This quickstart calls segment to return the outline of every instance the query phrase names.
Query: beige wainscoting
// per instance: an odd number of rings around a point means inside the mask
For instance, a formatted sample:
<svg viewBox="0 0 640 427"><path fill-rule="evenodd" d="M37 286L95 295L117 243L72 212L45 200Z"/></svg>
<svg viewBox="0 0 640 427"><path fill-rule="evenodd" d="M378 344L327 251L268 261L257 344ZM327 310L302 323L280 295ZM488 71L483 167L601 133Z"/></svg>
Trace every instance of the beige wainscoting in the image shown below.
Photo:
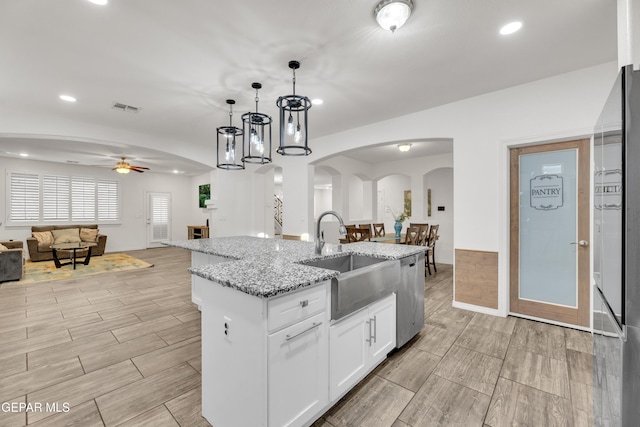
<svg viewBox="0 0 640 427"><path fill-rule="evenodd" d="M498 253L494 252L471 250L455 249L455 301L494 309L498 309Z"/></svg>

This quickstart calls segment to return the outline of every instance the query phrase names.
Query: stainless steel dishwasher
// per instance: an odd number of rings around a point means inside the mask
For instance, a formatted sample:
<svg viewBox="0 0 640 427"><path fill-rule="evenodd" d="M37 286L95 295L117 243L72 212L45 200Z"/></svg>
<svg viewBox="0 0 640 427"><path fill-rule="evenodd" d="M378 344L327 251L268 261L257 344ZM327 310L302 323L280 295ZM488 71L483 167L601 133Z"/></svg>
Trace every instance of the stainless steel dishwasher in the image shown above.
<svg viewBox="0 0 640 427"><path fill-rule="evenodd" d="M396 324L396 347L399 348L405 344L421 330L424 324L424 252L406 257L400 259L400 269L401 279L398 285L396 305L397 309Z"/></svg>

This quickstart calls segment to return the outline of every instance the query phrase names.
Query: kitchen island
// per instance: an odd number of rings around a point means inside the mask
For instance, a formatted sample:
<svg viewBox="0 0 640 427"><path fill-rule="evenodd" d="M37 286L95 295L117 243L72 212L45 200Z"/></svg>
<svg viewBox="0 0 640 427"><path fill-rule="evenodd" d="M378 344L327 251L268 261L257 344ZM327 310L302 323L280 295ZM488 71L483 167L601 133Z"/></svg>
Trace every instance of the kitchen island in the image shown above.
<svg viewBox="0 0 640 427"><path fill-rule="evenodd" d="M315 255L313 243L243 236L222 238L175 241L169 245L192 250L192 300L202 308L202 414L211 424L221 427L244 426L299 426L310 425L380 363L396 345L397 316L396 305L406 291L398 286L400 277L372 301L337 319L333 317L331 308L337 282L351 274L304 264L335 258L360 256L378 260L400 274L400 265L416 269L423 263L423 248L415 246L387 245L365 242L325 247L321 255ZM423 307L423 288L421 300L413 305Z"/></svg>

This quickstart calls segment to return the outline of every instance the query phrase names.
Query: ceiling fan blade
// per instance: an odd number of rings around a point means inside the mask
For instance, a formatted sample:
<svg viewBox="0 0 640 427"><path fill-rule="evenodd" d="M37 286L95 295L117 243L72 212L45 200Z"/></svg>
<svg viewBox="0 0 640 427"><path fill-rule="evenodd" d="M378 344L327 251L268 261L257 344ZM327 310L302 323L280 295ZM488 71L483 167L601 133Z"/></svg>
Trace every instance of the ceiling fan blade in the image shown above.
<svg viewBox="0 0 640 427"><path fill-rule="evenodd" d="M132 167L131 169L130 167L130 170L140 173L141 173L145 172L143 170L139 170Z"/></svg>
<svg viewBox="0 0 640 427"><path fill-rule="evenodd" d="M147 167L137 166L133 166L133 165L129 167L134 168L135 168L147 170L151 170Z"/></svg>

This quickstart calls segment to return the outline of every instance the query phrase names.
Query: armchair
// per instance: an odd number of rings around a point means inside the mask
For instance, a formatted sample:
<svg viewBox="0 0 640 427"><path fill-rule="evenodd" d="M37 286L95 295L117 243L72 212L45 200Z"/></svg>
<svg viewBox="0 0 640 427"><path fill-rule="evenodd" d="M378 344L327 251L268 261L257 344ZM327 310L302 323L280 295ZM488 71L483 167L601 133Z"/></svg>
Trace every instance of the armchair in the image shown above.
<svg viewBox="0 0 640 427"><path fill-rule="evenodd" d="M21 280L24 266L23 241L0 241L0 244L8 249L0 249L0 283L8 281Z"/></svg>

